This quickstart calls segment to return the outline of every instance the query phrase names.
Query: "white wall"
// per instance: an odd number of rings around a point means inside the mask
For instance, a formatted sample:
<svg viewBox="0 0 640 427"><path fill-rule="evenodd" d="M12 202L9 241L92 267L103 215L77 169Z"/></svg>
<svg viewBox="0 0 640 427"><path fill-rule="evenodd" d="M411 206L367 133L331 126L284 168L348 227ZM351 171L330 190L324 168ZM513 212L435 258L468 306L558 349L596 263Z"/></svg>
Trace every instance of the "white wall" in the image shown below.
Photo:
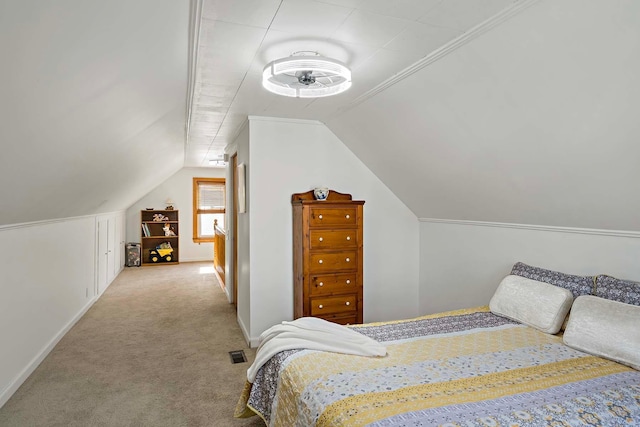
<svg viewBox="0 0 640 427"><path fill-rule="evenodd" d="M192 177L225 178L225 169L217 168L182 168L128 208L126 215L126 232L127 242L141 242L140 211L147 208L162 209L166 208L166 200L170 198L175 202L172 206L179 211L179 258L181 262L213 260L213 243L203 243L199 244L193 242L193 217L192 198L193 190Z"/></svg>
<svg viewBox="0 0 640 427"><path fill-rule="evenodd" d="M250 249L250 334L253 339L270 326L293 317L292 227L291 195L323 185L344 193L349 193L357 200L365 200L364 211L364 318L365 322L410 317L418 315L417 292L418 276L419 222L414 214L325 126L320 122L250 117L249 134L249 161L247 167L249 228L251 232Z"/></svg>
<svg viewBox="0 0 640 427"><path fill-rule="evenodd" d="M246 213L238 213L237 235L238 253L237 262L238 278L237 282L238 286L237 295L238 299L237 304L237 316L239 324L247 341L251 342L252 313L253 314L251 305L252 297L250 290L251 265L250 246L251 241L249 216L252 211L250 207L250 201L248 197L246 199ZM248 196L252 187L248 176L252 175L249 154L250 134L248 126L245 126L236 139L234 143L234 148L237 155L237 164L245 164L245 191ZM226 254L226 259L231 261L233 246L229 245L229 249ZM230 272L227 270L226 274Z"/></svg>
<svg viewBox="0 0 640 427"><path fill-rule="evenodd" d="M4 404L74 323L79 319L95 300L96 216L87 216L46 222L14 225L0 228L0 407Z"/></svg>
<svg viewBox="0 0 640 427"><path fill-rule="evenodd" d="M614 232L597 230L510 225L506 224L461 222L432 222L424 219L420 224L420 312L427 313L488 304L501 279L509 273L514 263L518 261L544 268L579 275L609 274L621 278L640 281L640 232Z"/></svg>

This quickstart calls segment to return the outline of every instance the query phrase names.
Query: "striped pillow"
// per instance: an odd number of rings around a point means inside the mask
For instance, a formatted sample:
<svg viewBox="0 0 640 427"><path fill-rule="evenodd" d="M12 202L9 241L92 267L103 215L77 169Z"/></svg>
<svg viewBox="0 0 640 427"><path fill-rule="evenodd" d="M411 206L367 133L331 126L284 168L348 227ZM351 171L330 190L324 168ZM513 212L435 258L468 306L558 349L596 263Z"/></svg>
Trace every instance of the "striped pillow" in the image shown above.
<svg viewBox="0 0 640 427"><path fill-rule="evenodd" d="M583 276L573 275L528 265L518 261L512 268L511 275L515 275L550 284L569 290L575 298L582 295L592 295L595 281L595 276Z"/></svg>
<svg viewBox="0 0 640 427"><path fill-rule="evenodd" d="M595 296L632 305L640 306L640 283L618 279L607 275L599 275L596 279L596 289Z"/></svg>

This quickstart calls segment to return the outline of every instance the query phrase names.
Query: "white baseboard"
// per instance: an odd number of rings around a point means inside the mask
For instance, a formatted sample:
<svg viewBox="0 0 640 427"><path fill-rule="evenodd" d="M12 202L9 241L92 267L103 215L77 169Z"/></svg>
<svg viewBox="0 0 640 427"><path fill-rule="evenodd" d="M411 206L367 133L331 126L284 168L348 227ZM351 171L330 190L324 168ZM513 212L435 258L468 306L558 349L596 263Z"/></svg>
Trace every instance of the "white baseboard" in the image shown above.
<svg viewBox="0 0 640 427"><path fill-rule="evenodd" d="M197 262L210 262L213 266L213 259L211 258L202 258L204 257L190 258L180 257L180 263Z"/></svg>
<svg viewBox="0 0 640 427"><path fill-rule="evenodd" d="M237 316L237 320L243 334L245 341L251 348L255 348L259 346L258 338L251 338L242 320L239 316Z"/></svg>
<svg viewBox="0 0 640 427"><path fill-rule="evenodd" d="M28 364L6 388L0 392L0 408L4 405L33 372L53 349L62 338L92 306L97 301L98 297L95 297L90 300L49 342Z"/></svg>

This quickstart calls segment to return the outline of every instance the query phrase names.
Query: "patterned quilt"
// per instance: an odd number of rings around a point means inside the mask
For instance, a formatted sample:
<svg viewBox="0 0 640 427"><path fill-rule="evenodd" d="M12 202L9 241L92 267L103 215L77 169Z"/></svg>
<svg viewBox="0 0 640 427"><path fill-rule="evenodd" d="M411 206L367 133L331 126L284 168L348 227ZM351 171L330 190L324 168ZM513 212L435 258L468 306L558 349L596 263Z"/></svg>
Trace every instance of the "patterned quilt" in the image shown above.
<svg viewBox="0 0 640 427"><path fill-rule="evenodd" d="M279 353L260 369L253 385L248 382L237 405L236 417L259 414L269 426L515 426L640 426L640 373L626 366L578 351L564 345L560 335L549 335L490 313L487 307L431 315L409 320L350 326L359 332L385 343L389 354L382 359L305 350L293 350Z"/></svg>

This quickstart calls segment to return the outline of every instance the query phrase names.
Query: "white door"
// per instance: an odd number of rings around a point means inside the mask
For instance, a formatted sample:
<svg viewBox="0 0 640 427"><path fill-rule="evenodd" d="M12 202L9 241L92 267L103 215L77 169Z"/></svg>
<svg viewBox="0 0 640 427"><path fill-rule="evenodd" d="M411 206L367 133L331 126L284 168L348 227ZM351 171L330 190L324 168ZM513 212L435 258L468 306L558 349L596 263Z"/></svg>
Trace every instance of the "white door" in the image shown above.
<svg viewBox="0 0 640 427"><path fill-rule="evenodd" d="M111 283L115 277L116 273L115 251L116 241L116 235L115 218L113 217L107 219L107 286Z"/></svg>
<svg viewBox="0 0 640 427"><path fill-rule="evenodd" d="M121 270L125 263L125 250L124 246L125 242L125 215L117 215L115 218L116 245L114 249L115 257L115 264L114 275L117 275Z"/></svg>
<svg viewBox="0 0 640 427"><path fill-rule="evenodd" d="M106 289L108 277L107 263L108 247L108 219L99 219L97 225L98 229L97 256L97 270L96 293L97 296Z"/></svg>

